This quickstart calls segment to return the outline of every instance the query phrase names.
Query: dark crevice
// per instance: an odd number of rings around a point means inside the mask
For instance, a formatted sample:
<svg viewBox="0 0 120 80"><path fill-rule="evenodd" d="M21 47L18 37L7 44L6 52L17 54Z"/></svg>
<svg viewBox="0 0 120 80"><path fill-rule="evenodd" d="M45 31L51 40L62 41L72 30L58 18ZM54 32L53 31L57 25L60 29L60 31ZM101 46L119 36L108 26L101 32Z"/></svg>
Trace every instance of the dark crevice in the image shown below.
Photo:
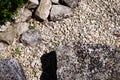
<svg viewBox="0 0 120 80"><path fill-rule="evenodd" d="M57 80L56 69L57 71L57 64L56 53L57 52L53 51L52 52L45 54L41 57L42 68L43 72L40 78L40 80Z"/></svg>

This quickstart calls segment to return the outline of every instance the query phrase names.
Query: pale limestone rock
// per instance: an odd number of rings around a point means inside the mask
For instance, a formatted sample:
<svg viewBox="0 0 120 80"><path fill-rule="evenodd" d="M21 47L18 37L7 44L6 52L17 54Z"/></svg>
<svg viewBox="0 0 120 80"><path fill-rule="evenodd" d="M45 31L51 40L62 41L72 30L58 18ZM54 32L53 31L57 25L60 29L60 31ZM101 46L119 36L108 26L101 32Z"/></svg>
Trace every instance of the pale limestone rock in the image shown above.
<svg viewBox="0 0 120 80"><path fill-rule="evenodd" d="M48 18L51 7L51 0L41 0L40 3L40 4L35 13L36 16L43 20L47 20L47 18Z"/></svg>

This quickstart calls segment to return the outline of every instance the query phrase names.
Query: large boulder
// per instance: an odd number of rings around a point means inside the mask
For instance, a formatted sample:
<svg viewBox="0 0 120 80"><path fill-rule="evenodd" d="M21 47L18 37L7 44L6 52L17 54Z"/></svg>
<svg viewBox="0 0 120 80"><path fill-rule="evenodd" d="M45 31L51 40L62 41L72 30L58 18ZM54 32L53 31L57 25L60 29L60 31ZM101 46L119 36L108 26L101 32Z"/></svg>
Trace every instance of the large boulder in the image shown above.
<svg viewBox="0 0 120 80"><path fill-rule="evenodd" d="M56 50L57 60L57 80L120 80L120 51L119 51L112 47L106 45L98 44L94 44L82 43L76 42L78 43L70 43L62 46L58 48L57 52Z"/></svg>
<svg viewBox="0 0 120 80"><path fill-rule="evenodd" d="M0 80L26 80L23 70L21 66L18 62L17 60L13 59L5 59L1 61L0 62Z"/></svg>

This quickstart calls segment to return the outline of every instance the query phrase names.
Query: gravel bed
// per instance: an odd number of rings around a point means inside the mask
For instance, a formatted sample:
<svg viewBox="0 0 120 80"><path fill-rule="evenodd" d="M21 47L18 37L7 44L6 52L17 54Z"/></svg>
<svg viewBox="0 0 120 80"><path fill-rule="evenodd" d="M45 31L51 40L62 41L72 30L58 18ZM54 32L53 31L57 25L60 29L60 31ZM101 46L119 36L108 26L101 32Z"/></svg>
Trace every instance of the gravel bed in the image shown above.
<svg viewBox="0 0 120 80"><path fill-rule="evenodd" d="M107 5L106 1L98 0L98 2L93 2L93 0L81 0L78 7L76 8L75 8L73 16L69 18L54 22L45 21L42 23L39 22L35 20L31 20L31 22L33 22L36 27L35 28L40 30L41 32L42 39L43 39L41 44L34 47L26 46L25 46L21 43L19 43L18 39L15 39L13 44L9 46L6 50L4 54L2 54L0 55L4 58L16 58L21 64L25 72L25 73L27 80L39 80L40 76L42 72L40 57L44 54L57 49L60 45L70 42L74 42L78 41L83 42L90 42L94 44L98 43L113 46L120 47L120 38L114 35L115 34L120 34L120 15L117 15L117 12L113 12L113 8L117 6L120 6L120 1L118 0L116 0L112 2ZM21 52L19 53L21 54L16 54L15 50L18 46L19 47ZM109 5L109 9L108 7Z"/></svg>

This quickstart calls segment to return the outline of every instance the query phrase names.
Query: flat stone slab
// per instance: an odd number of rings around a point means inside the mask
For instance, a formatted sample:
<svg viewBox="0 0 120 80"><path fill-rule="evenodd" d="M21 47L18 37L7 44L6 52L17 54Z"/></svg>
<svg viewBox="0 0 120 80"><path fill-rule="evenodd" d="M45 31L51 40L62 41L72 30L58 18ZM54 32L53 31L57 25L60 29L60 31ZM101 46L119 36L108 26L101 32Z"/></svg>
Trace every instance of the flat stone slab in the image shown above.
<svg viewBox="0 0 120 80"><path fill-rule="evenodd" d="M74 43L70 43L62 46L58 48L57 52L56 50L57 58L57 80L120 80L120 51L115 49L115 48L105 45L101 44L95 44L81 43L78 42Z"/></svg>

